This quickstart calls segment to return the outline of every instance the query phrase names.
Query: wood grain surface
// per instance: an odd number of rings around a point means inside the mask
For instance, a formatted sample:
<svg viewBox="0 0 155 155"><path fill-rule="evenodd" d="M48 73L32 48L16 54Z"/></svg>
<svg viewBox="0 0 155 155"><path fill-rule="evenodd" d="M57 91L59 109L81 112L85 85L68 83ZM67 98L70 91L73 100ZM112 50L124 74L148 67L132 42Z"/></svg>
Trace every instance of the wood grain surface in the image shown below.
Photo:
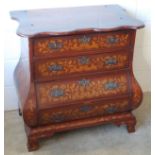
<svg viewBox="0 0 155 155"><path fill-rule="evenodd" d="M72 34L79 33L79 31L87 32L98 31L109 31L121 29L135 29L139 28L144 27L144 24L140 21L130 16L129 15L126 10L121 7L118 5L104 5L102 6L93 6L81 7L63 8L47 9L33 10L29 10L13 11L10 13L12 18L18 20L20 25L17 31L17 34L21 36L29 37L33 37L36 35L42 35L46 34L55 35L63 35L61 34L67 35Z"/></svg>

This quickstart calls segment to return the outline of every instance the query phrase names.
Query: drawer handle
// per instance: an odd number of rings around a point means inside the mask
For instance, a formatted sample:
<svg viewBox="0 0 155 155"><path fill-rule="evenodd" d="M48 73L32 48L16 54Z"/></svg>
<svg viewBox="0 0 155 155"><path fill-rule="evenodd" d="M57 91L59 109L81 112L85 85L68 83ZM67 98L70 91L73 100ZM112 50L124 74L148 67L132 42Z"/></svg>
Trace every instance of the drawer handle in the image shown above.
<svg viewBox="0 0 155 155"><path fill-rule="evenodd" d="M89 85L90 81L91 80L83 79L79 81L78 81L80 85L85 87Z"/></svg>
<svg viewBox="0 0 155 155"><path fill-rule="evenodd" d="M89 43L91 39L90 37L84 35L84 36L79 39L80 43L85 43L83 44L88 43Z"/></svg>
<svg viewBox="0 0 155 155"><path fill-rule="evenodd" d="M61 115L57 115L55 116L54 116L51 118L53 122L57 122L55 123L61 122L65 120L64 118L65 117Z"/></svg>
<svg viewBox="0 0 155 155"><path fill-rule="evenodd" d="M63 70L63 66L62 66L58 64L53 64L55 65L48 66L48 70L51 71L62 71Z"/></svg>
<svg viewBox="0 0 155 155"><path fill-rule="evenodd" d="M117 111L118 110L114 107L109 107L106 111L106 112L111 114Z"/></svg>
<svg viewBox="0 0 155 155"><path fill-rule="evenodd" d="M84 105L80 107L80 111L83 112L87 112L91 110L92 110L92 106L86 105Z"/></svg>
<svg viewBox="0 0 155 155"><path fill-rule="evenodd" d="M64 96L64 90L57 88L52 90L51 91L51 96L54 97L59 97Z"/></svg>
<svg viewBox="0 0 155 155"><path fill-rule="evenodd" d="M117 43L119 40L120 39L113 36L110 37L108 37L107 42L111 44Z"/></svg>
<svg viewBox="0 0 155 155"><path fill-rule="evenodd" d="M82 65L89 64L89 57L85 56L83 56L79 58L79 63Z"/></svg>
<svg viewBox="0 0 155 155"><path fill-rule="evenodd" d="M106 90L110 90L117 89L119 86L120 85L116 82L109 82L104 85L104 86Z"/></svg>
<svg viewBox="0 0 155 155"><path fill-rule="evenodd" d="M105 59L105 64L108 65L113 65L117 64L117 59L115 58L110 58L106 60Z"/></svg>
<svg viewBox="0 0 155 155"><path fill-rule="evenodd" d="M49 48L52 49L59 49L63 47L63 44L60 42L54 41L56 42L50 42L48 45Z"/></svg>

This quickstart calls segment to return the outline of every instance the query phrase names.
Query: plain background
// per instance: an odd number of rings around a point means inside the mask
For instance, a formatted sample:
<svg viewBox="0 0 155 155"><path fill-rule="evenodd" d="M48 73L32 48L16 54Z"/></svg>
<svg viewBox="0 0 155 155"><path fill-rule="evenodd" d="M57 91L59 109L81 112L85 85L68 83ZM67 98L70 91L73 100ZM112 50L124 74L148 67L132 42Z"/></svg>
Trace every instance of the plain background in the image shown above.
<svg viewBox="0 0 155 155"><path fill-rule="evenodd" d="M17 63L19 59L20 53L20 38L16 34L16 30L18 26L17 22L10 19L9 12L13 10L19 10L43 8L63 7L76 6L101 5L108 4L118 4L126 9L130 15L135 17L139 19L144 22L145 28L137 31L135 47L133 67L136 78L140 84L144 92L150 92L151 90L151 52L150 48L151 44L150 35L151 31L150 26L151 28L150 5L149 0L111 0L73 0L49 0L40 1L36 0L25 0L27 1L15 0L13 1L5 0L5 3L3 7L3 23L4 29L1 37L3 38L4 44L4 102L5 100L4 107L5 110L12 110L17 109L17 105L18 101L13 78L13 72Z"/></svg>

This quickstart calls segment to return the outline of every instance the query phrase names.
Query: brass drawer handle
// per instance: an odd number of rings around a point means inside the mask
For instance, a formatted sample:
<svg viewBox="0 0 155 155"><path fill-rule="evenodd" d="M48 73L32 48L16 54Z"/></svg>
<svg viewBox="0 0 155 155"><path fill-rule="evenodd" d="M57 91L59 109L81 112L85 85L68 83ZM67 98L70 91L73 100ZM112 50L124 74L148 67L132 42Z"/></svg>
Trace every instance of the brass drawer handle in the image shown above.
<svg viewBox="0 0 155 155"><path fill-rule="evenodd" d="M107 42L111 44L117 43L119 40L119 38L112 36L111 36L107 38Z"/></svg>
<svg viewBox="0 0 155 155"><path fill-rule="evenodd" d="M80 107L80 111L83 112L87 112L91 110L92 110L92 106L88 105L84 105Z"/></svg>
<svg viewBox="0 0 155 155"><path fill-rule="evenodd" d="M85 35L79 39L80 43L85 43L83 44L88 43L91 41L91 38Z"/></svg>
<svg viewBox="0 0 155 155"><path fill-rule="evenodd" d="M89 57L85 56L82 56L78 59L80 64L82 65L89 64L89 60L90 62Z"/></svg>
<svg viewBox="0 0 155 155"><path fill-rule="evenodd" d="M115 58L110 58L106 60L105 59L105 64L108 65L113 65L117 64L117 59Z"/></svg>
<svg viewBox="0 0 155 155"><path fill-rule="evenodd" d="M90 80L84 79L81 80L77 82L81 85L79 86L84 86L85 87L89 85L90 84Z"/></svg>
<svg viewBox="0 0 155 155"><path fill-rule="evenodd" d="M116 89L120 86L119 85L117 82L112 82L114 81L110 82L107 82L104 86L106 90L111 90Z"/></svg>
<svg viewBox="0 0 155 155"><path fill-rule="evenodd" d="M48 70L51 71L62 71L63 70L63 66L62 66L58 64L54 64L49 66L48 65Z"/></svg>
<svg viewBox="0 0 155 155"><path fill-rule="evenodd" d="M108 107L110 108L106 109L106 112L110 114L114 113L118 110L114 107Z"/></svg>
<svg viewBox="0 0 155 155"><path fill-rule="evenodd" d="M60 89L61 88L57 88L50 91L52 92L50 93L52 97L59 97L64 96L64 90Z"/></svg>
<svg viewBox="0 0 155 155"><path fill-rule="evenodd" d="M59 49L63 47L63 44L60 42L54 41L56 42L50 42L48 45L49 48L52 49Z"/></svg>

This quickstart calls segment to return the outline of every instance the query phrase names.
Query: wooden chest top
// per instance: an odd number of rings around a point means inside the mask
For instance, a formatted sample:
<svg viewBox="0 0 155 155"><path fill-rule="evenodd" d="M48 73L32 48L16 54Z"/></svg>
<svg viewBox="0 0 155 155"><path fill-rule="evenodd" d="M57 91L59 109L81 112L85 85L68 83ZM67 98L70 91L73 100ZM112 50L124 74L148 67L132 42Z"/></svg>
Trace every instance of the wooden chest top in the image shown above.
<svg viewBox="0 0 155 155"><path fill-rule="evenodd" d="M11 13L11 17L19 21L19 27L17 31L17 34L21 36L28 37L33 37L37 35L47 35L45 34L54 35L64 35L75 34L81 32L85 32L109 31L121 29L135 29L139 28L144 27L144 24L138 20L134 18L129 16L127 12L124 9L117 5L106 5L102 6L93 6L81 7L63 8L47 9L20 11L12 11Z"/></svg>

